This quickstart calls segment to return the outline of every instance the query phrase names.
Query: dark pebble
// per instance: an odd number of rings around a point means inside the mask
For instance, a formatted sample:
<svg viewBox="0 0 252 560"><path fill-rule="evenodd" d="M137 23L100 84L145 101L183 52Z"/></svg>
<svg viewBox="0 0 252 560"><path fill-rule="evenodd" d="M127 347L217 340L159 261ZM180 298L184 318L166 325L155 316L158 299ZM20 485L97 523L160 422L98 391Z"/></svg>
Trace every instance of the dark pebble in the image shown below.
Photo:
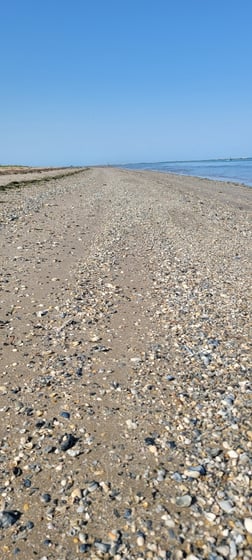
<svg viewBox="0 0 252 560"><path fill-rule="evenodd" d="M8 528L17 522L21 515L21 513L17 511L9 510L10 511L5 510L0 512L0 528L6 529L7 528Z"/></svg>
<svg viewBox="0 0 252 560"><path fill-rule="evenodd" d="M35 425L35 426L37 429L41 429L45 424L45 421L43 420L38 421Z"/></svg>
<svg viewBox="0 0 252 560"><path fill-rule="evenodd" d="M77 440L72 434L65 434L60 440L60 448L62 451L66 451L74 446Z"/></svg>
<svg viewBox="0 0 252 560"><path fill-rule="evenodd" d="M53 446L49 445L44 448L44 453L49 453L47 454L52 453L57 449Z"/></svg>
<svg viewBox="0 0 252 560"><path fill-rule="evenodd" d="M145 444L149 446L154 445L155 445L155 439L152 437L146 437L144 441L145 441Z"/></svg>
<svg viewBox="0 0 252 560"><path fill-rule="evenodd" d="M124 513L124 517L125 519L129 519L130 518L132 514L132 510L128 508L129 509L126 509Z"/></svg>
<svg viewBox="0 0 252 560"><path fill-rule="evenodd" d="M167 445L170 449L174 449L176 448L176 444L175 441L167 441Z"/></svg>
<svg viewBox="0 0 252 560"><path fill-rule="evenodd" d="M22 475L22 469L18 467L14 467L12 473L13 471L14 476L16 476L17 477Z"/></svg>
<svg viewBox="0 0 252 560"><path fill-rule="evenodd" d="M41 495L41 501L45 503L49 503L51 500L51 495L49 493L45 493Z"/></svg>
<svg viewBox="0 0 252 560"><path fill-rule="evenodd" d="M60 414L61 417L68 419L70 418L70 413L66 411L62 411Z"/></svg>
<svg viewBox="0 0 252 560"><path fill-rule="evenodd" d="M79 551L84 553L88 551L89 547L89 545L84 543L85 544L81 544L79 547Z"/></svg>
<svg viewBox="0 0 252 560"><path fill-rule="evenodd" d="M31 487L31 480L29 479L25 479L23 482L24 487L29 488Z"/></svg>
<svg viewBox="0 0 252 560"><path fill-rule="evenodd" d="M30 407L26 407L24 412L26 412L24 413L28 416L32 416L33 414L33 409Z"/></svg>

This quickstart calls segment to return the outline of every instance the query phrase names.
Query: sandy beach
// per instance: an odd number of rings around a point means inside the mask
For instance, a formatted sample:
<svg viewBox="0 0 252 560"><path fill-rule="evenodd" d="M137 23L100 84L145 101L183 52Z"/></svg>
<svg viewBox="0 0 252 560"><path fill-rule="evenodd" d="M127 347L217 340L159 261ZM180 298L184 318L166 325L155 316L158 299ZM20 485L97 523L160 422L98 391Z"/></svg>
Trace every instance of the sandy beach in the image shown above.
<svg viewBox="0 0 252 560"><path fill-rule="evenodd" d="M160 173L97 167L78 170L36 171L33 184L31 174L17 170L0 176L1 290L0 473L0 559L74 560L84 558L202 560L251 559L252 529L251 470L252 431L251 420L251 253L251 205L252 189L237 185Z"/></svg>

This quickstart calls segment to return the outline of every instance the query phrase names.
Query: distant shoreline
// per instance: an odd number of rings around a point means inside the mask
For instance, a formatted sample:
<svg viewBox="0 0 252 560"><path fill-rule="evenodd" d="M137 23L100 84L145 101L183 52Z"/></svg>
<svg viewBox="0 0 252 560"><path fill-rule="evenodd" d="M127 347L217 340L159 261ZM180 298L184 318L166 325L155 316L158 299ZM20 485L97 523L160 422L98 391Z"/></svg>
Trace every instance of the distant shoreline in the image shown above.
<svg viewBox="0 0 252 560"><path fill-rule="evenodd" d="M202 178L215 181L228 182L245 185L245 186L252 187L252 158L229 158L231 159L208 160L201 160L165 162L141 163L119 165L116 167L132 170L142 170L159 171L163 173L171 173L177 175Z"/></svg>
<svg viewBox="0 0 252 560"><path fill-rule="evenodd" d="M203 181L207 181L211 183L217 183L219 182L228 185L236 187L241 187L251 189L252 185L246 184L246 183L234 180L229 180L222 178L216 178L203 176L191 175L169 171L164 171L153 169L130 169L125 167L110 165L112 166L107 166L113 169L124 169L127 171L132 171L139 172L144 171L147 173L159 173L163 175L173 176L178 177L199 180ZM104 166L96 166L99 167L104 168Z"/></svg>

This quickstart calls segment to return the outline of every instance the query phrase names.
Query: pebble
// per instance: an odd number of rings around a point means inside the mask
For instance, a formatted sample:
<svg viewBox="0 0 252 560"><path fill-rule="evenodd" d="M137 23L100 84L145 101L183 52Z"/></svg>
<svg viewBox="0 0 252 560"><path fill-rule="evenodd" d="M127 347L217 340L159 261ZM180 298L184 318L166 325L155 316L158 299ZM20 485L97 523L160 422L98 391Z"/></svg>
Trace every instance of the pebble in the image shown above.
<svg viewBox="0 0 252 560"><path fill-rule="evenodd" d="M222 546L218 546L216 549L216 551L220 554L225 558L230 558L230 550L229 546L223 545Z"/></svg>
<svg viewBox="0 0 252 560"><path fill-rule="evenodd" d="M202 465L198 465L200 466L190 467L184 471L184 475L188 477L194 478L196 479L202 476L206 475L206 470L204 466Z"/></svg>
<svg viewBox="0 0 252 560"><path fill-rule="evenodd" d="M210 512L204 512L204 514L206 518L208 521L213 523L215 521L216 517L216 515L214 513Z"/></svg>
<svg viewBox="0 0 252 560"><path fill-rule="evenodd" d="M70 413L66 411L62 411L60 414L61 417L68 419L70 418Z"/></svg>
<svg viewBox="0 0 252 560"><path fill-rule="evenodd" d="M51 495L49 493L45 493L41 495L41 501L45 503L49 503L51 500Z"/></svg>
<svg viewBox="0 0 252 560"><path fill-rule="evenodd" d="M181 496L176 498L176 505L183 508L190 507L192 503L192 497L188 494Z"/></svg>
<svg viewBox="0 0 252 560"><path fill-rule="evenodd" d="M129 419L127 420L126 421L127 427L132 430L138 429L137 428L137 423L135 422L130 419Z"/></svg>
<svg viewBox="0 0 252 560"><path fill-rule="evenodd" d="M233 505L231 501L229 500L220 500L219 503L220 506L223 511L228 514L232 512L233 510Z"/></svg>
<svg viewBox="0 0 252 560"><path fill-rule="evenodd" d="M90 547L89 545L84 543L83 545L82 543L79 547L79 551L84 553L88 552L88 551Z"/></svg>
<svg viewBox="0 0 252 560"><path fill-rule="evenodd" d="M72 457L76 457L80 455L81 455L82 451L79 449L75 449L69 448L71 449L67 449L66 453L70 456Z"/></svg>
<svg viewBox="0 0 252 560"><path fill-rule="evenodd" d="M5 511L0 511L0 528L5 529L6 529L13 525L17 522L20 517L20 512L11 510L3 510Z"/></svg>
<svg viewBox="0 0 252 560"><path fill-rule="evenodd" d="M44 309L45 310L39 310L37 313L37 317L38 317L40 318L45 316L46 314L47 316L48 310Z"/></svg>
<svg viewBox="0 0 252 560"><path fill-rule="evenodd" d="M171 529L175 528L175 524L174 520L170 517L170 515L166 513L166 514L163 515L162 518L164 521L166 526L170 528Z"/></svg>
<svg viewBox="0 0 252 560"><path fill-rule="evenodd" d="M245 518L244 521L244 526L247 532L251 534L252 534L252 518Z"/></svg>
<svg viewBox="0 0 252 560"><path fill-rule="evenodd" d="M82 490L79 488L75 488L71 493L71 497L74 501L76 499L81 500L82 496Z"/></svg>
<svg viewBox="0 0 252 560"><path fill-rule="evenodd" d="M142 547L144 546L145 542L145 540L143 536L141 535L137 537L137 546Z"/></svg>
<svg viewBox="0 0 252 560"><path fill-rule="evenodd" d="M73 447L75 444L77 440L76 439L70 432L69 434L65 434L60 440L60 448L62 451L66 451Z"/></svg>
<svg viewBox="0 0 252 560"><path fill-rule="evenodd" d="M154 446L155 444L155 439L151 437L146 437L145 440L145 444L149 446Z"/></svg>
<svg viewBox="0 0 252 560"><path fill-rule="evenodd" d="M92 493L99 488L99 484L95 481L93 481L88 484L87 489L89 493Z"/></svg>
<svg viewBox="0 0 252 560"><path fill-rule="evenodd" d="M126 509L124 513L124 517L125 519L129 519L132 515L132 510L130 509Z"/></svg>
<svg viewBox="0 0 252 560"><path fill-rule="evenodd" d="M111 545L106 543L94 541L94 545L99 552L104 553L104 554L109 552L110 548Z"/></svg>
<svg viewBox="0 0 252 560"><path fill-rule="evenodd" d="M27 530L31 530L35 527L34 526L33 520L32 522L31 520L27 522L25 526Z"/></svg>

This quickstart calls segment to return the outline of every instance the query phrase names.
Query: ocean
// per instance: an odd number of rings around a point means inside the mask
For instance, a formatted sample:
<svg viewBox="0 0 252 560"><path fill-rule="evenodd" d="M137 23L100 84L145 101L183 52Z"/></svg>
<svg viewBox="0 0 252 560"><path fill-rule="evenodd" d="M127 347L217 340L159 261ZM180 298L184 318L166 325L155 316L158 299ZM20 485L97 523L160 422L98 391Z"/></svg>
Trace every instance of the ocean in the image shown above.
<svg viewBox="0 0 252 560"><path fill-rule="evenodd" d="M231 159L220 159L192 161L173 161L149 163L138 163L121 165L120 167L130 169L155 171L200 177L215 180L225 181L239 183L252 187L252 158L235 158Z"/></svg>

